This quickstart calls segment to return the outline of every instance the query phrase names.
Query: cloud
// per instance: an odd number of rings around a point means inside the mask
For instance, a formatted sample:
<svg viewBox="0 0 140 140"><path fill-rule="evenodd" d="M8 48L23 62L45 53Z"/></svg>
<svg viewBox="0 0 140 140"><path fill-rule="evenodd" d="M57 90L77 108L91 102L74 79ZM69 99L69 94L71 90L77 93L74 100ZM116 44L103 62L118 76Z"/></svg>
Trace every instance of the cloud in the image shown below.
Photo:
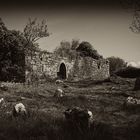
<svg viewBox="0 0 140 140"><path fill-rule="evenodd" d="M140 61L136 62L133 61L129 62L128 61L127 66L129 66L139 68L140 68Z"/></svg>
<svg viewBox="0 0 140 140"><path fill-rule="evenodd" d="M140 66L140 60L137 64Z"/></svg>

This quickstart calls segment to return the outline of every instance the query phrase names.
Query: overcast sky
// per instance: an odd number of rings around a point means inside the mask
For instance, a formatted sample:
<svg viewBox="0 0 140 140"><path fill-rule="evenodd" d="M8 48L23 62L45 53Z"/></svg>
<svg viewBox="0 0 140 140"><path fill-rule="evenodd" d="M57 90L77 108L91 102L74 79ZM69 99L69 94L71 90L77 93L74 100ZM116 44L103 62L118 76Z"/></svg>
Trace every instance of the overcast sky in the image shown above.
<svg viewBox="0 0 140 140"><path fill-rule="evenodd" d="M25 1L19 2L17 1L5 2L0 5L0 16L8 28L11 29L21 30L22 31L29 17L33 18L36 17L40 20L43 19L47 19L48 29L52 34L50 37L42 39L39 42L41 48L46 50L51 51L59 45L60 41L65 40L71 41L73 38L80 39L80 41L89 41L98 52L105 57L114 56L118 56L128 61L140 61L140 34L135 34L129 30L129 26L132 20L132 16L131 12L126 11L118 4L117 0L112 2L108 0L105 2L100 0L96 1L84 0L78 0L76 1L72 0L68 2L60 0L58 1L48 2L41 0L37 2L31 0L30 2Z"/></svg>

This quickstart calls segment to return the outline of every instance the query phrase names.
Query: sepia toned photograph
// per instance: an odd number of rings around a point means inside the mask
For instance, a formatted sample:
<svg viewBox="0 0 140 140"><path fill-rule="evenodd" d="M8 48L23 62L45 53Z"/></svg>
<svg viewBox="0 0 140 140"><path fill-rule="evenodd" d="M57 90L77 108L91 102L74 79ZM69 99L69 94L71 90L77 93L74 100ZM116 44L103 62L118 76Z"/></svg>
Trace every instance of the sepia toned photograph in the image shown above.
<svg viewBox="0 0 140 140"><path fill-rule="evenodd" d="M16 0L10 1L6 0L0 2L0 140L140 140L140 0L97 0L40 0L36 1L32 0L24 0L20 1Z"/></svg>

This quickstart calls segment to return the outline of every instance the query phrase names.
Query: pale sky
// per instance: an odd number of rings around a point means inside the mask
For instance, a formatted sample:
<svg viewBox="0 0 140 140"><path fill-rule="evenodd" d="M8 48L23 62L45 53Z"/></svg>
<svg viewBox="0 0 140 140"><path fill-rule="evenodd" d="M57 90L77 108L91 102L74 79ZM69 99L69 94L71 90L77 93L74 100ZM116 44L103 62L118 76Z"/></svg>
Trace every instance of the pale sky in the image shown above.
<svg viewBox="0 0 140 140"><path fill-rule="evenodd" d="M39 41L40 48L50 51L53 51L59 44L63 40L70 41L76 38L81 40L79 41L89 41L98 52L105 57L113 56L117 56L122 58L128 61L133 61L137 62L140 61L140 34L135 34L129 30L129 26L132 20L132 14L126 11L122 8L118 6L112 4L111 6L103 5L94 5L94 6L86 4L76 4L66 5L68 4L63 5L57 4L53 5L52 3L50 4L45 3L34 7L29 5L22 7L21 5L15 6L8 8L4 8L0 9L0 16L6 25L10 29L23 30L23 28L26 24L29 17L34 18L35 16L39 20L43 19L47 19L48 29L52 35Z"/></svg>

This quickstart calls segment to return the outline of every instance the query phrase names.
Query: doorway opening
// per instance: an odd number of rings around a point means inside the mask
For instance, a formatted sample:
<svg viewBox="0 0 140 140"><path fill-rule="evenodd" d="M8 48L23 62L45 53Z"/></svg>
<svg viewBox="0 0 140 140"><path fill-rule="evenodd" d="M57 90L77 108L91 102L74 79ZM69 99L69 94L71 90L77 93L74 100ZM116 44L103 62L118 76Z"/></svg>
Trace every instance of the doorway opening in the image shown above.
<svg viewBox="0 0 140 140"><path fill-rule="evenodd" d="M61 63L60 67L59 68L59 72L57 74L58 78L61 79L66 79L66 67L64 63Z"/></svg>

